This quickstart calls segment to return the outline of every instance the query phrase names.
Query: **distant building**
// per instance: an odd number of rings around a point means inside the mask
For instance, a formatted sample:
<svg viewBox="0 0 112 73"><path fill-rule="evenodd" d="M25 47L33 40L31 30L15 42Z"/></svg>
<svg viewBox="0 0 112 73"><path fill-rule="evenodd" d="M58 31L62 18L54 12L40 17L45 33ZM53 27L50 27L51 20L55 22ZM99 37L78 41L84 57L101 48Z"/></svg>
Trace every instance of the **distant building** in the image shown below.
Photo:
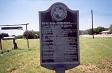
<svg viewBox="0 0 112 73"><path fill-rule="evenodd" d="M102 31L101 34L110 34L110 31L108 30L104 31Z"/></svg>

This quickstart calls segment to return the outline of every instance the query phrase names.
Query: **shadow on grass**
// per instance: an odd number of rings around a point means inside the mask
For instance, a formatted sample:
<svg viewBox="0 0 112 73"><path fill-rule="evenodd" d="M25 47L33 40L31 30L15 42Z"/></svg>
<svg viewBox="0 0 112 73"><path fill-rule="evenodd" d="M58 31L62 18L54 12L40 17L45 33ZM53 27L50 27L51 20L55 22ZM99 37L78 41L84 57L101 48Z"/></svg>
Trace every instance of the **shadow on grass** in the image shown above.
<svg viewBox="0 0 112 73"><path fill-rule="evenodd" d="M19 49L14 49L8 50L10 49L6 50L0 50L0 54L2 54L16 50L19 51L21 50L26 52L27 51L32 51L37 49L33 49L29 48L29 49L17 48Z"/></svg>

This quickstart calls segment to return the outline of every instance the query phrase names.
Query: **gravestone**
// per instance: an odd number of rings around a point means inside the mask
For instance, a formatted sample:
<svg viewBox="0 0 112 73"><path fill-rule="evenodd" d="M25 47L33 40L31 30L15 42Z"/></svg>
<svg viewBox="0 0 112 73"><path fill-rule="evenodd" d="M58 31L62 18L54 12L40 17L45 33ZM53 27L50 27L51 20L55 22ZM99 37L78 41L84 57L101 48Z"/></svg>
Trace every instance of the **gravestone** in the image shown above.
<svg viewBox="0 0 112 73"><path fill-rule="evenodd" d="M45 67L46 68L54 70L54 69L57 70L57 73L61 73L60 71L61 69L63 72L61 72L64 73L64 71L65 70L73 68L79 65L80 64L79 49L79 11L77 10L70 10L65 4L57 2L58 3L54 3L48 10L44 11L40 11L39 14L40 33L40 62L41 66Z"/></svg>

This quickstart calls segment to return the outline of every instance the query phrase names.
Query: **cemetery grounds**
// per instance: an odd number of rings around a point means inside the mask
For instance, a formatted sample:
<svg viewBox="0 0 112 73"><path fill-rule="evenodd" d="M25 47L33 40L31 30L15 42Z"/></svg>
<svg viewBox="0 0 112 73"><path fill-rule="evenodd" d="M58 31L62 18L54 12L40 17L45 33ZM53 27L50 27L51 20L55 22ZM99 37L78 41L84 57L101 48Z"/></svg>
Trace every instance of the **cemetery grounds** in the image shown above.
<svg viewBox="0 0 112 73"><path fill-rule="evenodd" d="M27 48L27 44L25 39L19 39L17 40L16 41L19 48L15 50L12 50L13 47L12 40L4 40L2 41L3 47L2 45L3 49L4 50L0 50L0 73L55 73L55 71L51 70L49 70L40 66L40 52L39 43L39 39L31 39L29 40L30 48ZM93 39L90 37L80 37L80 60L81 64L77 67L66 71L66 73L112 73L112 37L98 37L94 39Z"/></svg>

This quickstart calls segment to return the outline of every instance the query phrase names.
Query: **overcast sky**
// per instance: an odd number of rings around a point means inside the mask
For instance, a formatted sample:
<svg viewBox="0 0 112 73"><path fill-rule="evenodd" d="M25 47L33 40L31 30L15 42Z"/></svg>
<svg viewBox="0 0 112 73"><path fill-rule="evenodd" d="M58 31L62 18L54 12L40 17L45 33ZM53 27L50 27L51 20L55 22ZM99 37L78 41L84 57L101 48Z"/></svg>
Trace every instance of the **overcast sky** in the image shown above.
<svg viewBox="0 0 112 73"><path fill-rule="evenodd" d="M105 27L109 27L112 22L112 0L0 0L0 25L6 25L26 23L30 23L28 27L29 30L39 30L39 19L38 12L41 11L47 10L53 3L57 2L61 2L66 4L70 9L75 10L79 10L79 26L80 30L84 30L90 28L91 28L91 9L93 9L94 15L94 27L101 26ZM0 32L4 32L12 34L16 34L16 35L24 32L22 31L24 30L9 30L11 31L7 30L7 31L0 30Z"/></svg>

